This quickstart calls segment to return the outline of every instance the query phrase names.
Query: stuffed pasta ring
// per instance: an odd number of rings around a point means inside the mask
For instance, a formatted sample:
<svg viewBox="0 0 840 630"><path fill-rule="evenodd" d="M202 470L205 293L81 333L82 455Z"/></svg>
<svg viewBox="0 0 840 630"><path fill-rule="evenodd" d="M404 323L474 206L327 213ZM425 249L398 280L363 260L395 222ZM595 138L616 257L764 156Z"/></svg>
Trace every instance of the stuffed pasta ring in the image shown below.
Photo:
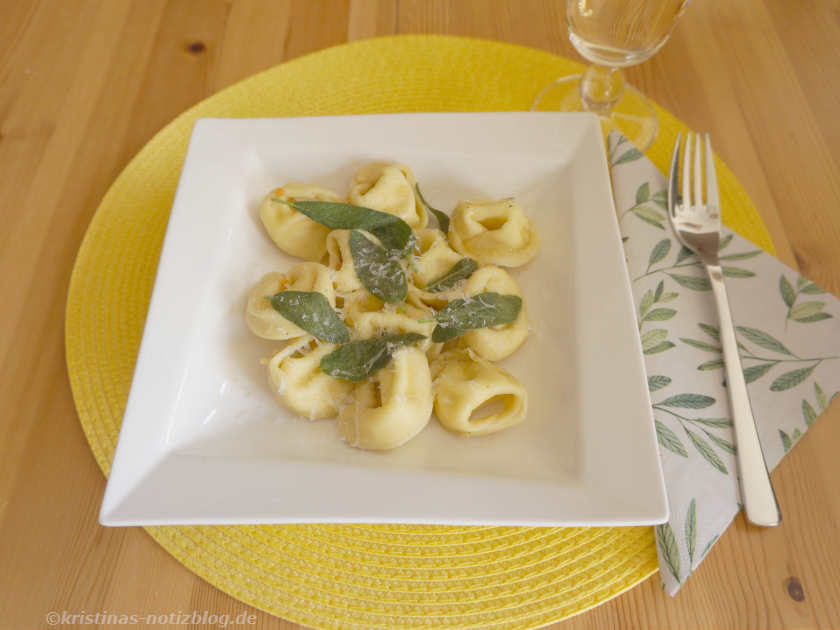
<svg viewBox="0 0 840 630"><path fill-rule="evenodd" d="M340 406L352 390L352 383L335 378L320 371L320 362L323 357L336 349L336 345L316 341L314 337L307 335L291 342L272 357L267 364L268 380L274 392L285 405L295 412L311 420L335 417Z"/></svg>
<svg viewBox="0 0 840 630"><path fill-rule="evenodd" d="M274 272L264 275L252 290L247 301L246 314L246 322L253 333L262 338L274 340L286 340L304 336L306 332L287 319L273 308L269 297L283 290L313 291L322 293L327 299L331 306L335 307L335 296L329 269L320 264L308 262L295 265L285 274Z"/></svg>
<svg viewBox="0 0 840 630"><path fill-rule="evenodd" d="M431 416L433 404L431 379L428 361L422 350L412 347L404 347L394 353L390 364L365 381L355 386L351 402L339 411L338 423L342 436L351 446L371 450L388 450L400 446L418 434L427 424Z"/></svg>
<svg viewBox="0 0 840 630"><path fill-rule="evenodd" d="M527 309L524 300L517 319L509 324L472 330L465 333L462 337L463 343L483 358L492 361L499 361L511 355L522 345L529 333ZM500 267L488 266L479 269L468 278L464 286L464 291L468 297L485 292L494 292L504 295L516 295L522 297L519 287L514 279Z"/></svg>
<svg viewBox="0 0 840 630"><path fill-rule="evenodd" d="M274 190L265 197L260 210L260 217L269 235L276 245L285 253L311 261L321 261L326 251L326 239L330 230L294 209L282 201L312 200L336 202L341 201L338 195L328 190L313 186L295 182Z"/></svg>
<svg viewBox="0 0 840 630"><path fill-rule="evenodd" d="M415 178L409 166L394 163L376 162L363 167L353 177L348 195L350 203L395 215L403 220L414 229L426 227L428 221L428 213L425 207L417 198L415 192Z"/></svg>
<svg viewBox="0 0 840 630"><path fill-rule="evenodd" d="M520 381L501 368L487 361L472 357L469 353L462 350L444 353L435 362L433 368L435 387L435 415L443 426L453 432L463 435L483 435L499 431L522 422L527 414L527 391ZM482 415L482 409L486 409L488 413Z"/></svg>
<svg viewBox="0 0 840 630"><path fill-rule="evenodd" d="M362 289L363 285L356 272L349 241L351 230L337 229L329 232L326 241L326 249L328 257L327 265L333 272L333 281L336 289L340 292L352 292Z"/></svg>
<svg viewBox="0 0 840 630"><path fill-rule="evenodd" d="M400 334L413 333L422 334L427 338L417 343L417 347L424 352L432 359L440 353L443 344L431 342L431 338L435 324L433 320L434 311L426 307L420 307L407 303L403 308L404 312L382 311L357 313L354 317L352 324L360 339L368 339L386 333Z"/></svg>
<svg viewBox="0 0 840 630"><path fill-rule="evenodd" d="M455 250L484 264L498 265L506 267L516 267L526 264L535 257L539 249L539 241L534 224L525 214L522 208L511 199L504 199L496 201L460 202L452 213L448 237L451 244Z"/></svg>
<svg viewBox="0 0 840 630"><path fill-rule="evenodd" d="M462 255L454 251L450 246L444 234L440 230L428 228L416 230L416 253L414 259L413 283L419 288L424 289L431 283L440 278L450 271L454 265L463 259Z"/></svg>

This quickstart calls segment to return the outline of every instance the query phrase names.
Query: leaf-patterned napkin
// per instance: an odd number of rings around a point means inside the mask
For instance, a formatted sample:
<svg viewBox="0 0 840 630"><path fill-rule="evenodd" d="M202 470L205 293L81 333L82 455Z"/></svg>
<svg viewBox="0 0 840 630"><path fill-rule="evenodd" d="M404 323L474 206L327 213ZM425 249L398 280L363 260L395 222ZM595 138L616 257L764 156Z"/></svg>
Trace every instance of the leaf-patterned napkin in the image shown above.
<svg viewBox="0 0 840 630"><path fill-rule="evenodd" d="M624 137L614 132L608 140L614 195L634 297L670 507L671 520L655 529L663 585L672 596L696 568L741 508L734 442L719 335L717 313L709 280L697 257L679 243L666 216L666 178ZM840 387L840 301L747 240L724 227L721 242L721 258L749 394L767 466L773 469L827 406Z"/></svg>

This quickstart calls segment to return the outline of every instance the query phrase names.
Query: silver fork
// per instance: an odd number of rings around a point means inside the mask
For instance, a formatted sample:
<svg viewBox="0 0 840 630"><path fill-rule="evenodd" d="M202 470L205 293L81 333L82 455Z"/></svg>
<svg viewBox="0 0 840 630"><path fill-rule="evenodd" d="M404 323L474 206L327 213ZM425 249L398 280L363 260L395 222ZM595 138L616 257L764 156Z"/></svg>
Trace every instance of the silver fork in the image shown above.
<svg viewBox="0 0 840 630"><path fill-rule="evenodd" d="M748 520L756 525L775 526L781 521L781 515L762 452L742 370L733 323L718 255L721 223L719 194L709 135L705 135L706 200L703 204L701 156L702 150L699 138L695 137L693 194L691 198L691 134L686 137L683 165L682 193L679 192L679 166L681 133L676 140L671 166L668 190L669 217L679 240L699 257L707 270L716 301L720 324L720 336L724 353L727 384L737 446L736 454L740 476L741 494Z"/></svg>

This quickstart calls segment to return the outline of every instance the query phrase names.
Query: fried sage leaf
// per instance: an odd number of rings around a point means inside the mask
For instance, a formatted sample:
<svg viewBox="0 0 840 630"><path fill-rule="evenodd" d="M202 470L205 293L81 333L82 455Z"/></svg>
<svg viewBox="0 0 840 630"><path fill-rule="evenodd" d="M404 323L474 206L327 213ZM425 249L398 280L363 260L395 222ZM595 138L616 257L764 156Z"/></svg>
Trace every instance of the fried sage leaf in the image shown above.
<svg viewBox="0 0 840 630"><path fill-rule="evenodd" d="M287 319L318 339L332 343L346 343L349 339L349 332L347 327L322 293L288 290L279 292L270 297L272 307Z"/></svg>
<svg viewBox="0 0 840 630"><path fill-rule="evenodd" d="M363 380L388 364L393 354L398 348L422 341L426 337L417 333L383 335L379 337L347 343L321 359L320 367L323 372L337 378L358 382Z"/></svg>
<svg viewBox="0 0 840 630"><path fill-rule="evenodd" d="M404 257L413 249L414 237L410 226L400 218L390 214L359 206L340 202L310 201L277 201L285 203L315 221L331 229L359 229L368 231L377 236L386 249L400 251L400 257Z"/></svg>
<svg viewBox="0 0 840 630"><path fill-rule="evenodd" d="M434 316L438 324L433 331L432 342L444 342L455 338L469 330L507 324L516 320L522 308L522 298L514 295L501 295L495 292L486 292L468 298L453 300Z"/></svg>
<svg viewBox="0 0 840 630"><path fill-rule="evenodd" d="M415 184L415 188L418 196L421 202L436 218L441 231L448 234L450 219L448 215L442 211L432 207L425 199L420 189L418 184Z"/></svg>
<svg viewBox="0 0 840 630"><path fill-rule="evenodd" d="M387 303L401 303L407 295L407 280L399 259L369 239L357 230L353 230L348 238L356 273L362 283L370 293Z"/></svg>
<svg viewBox="0 0 840 630"><path fill-rule="evenodd" d="M433 292L438 292L449 289L456 285L460 281L469 277L477 270L478 266L477 262L469 258L464 258L457 262L446 274L427 285L426 291Z"/></svg>

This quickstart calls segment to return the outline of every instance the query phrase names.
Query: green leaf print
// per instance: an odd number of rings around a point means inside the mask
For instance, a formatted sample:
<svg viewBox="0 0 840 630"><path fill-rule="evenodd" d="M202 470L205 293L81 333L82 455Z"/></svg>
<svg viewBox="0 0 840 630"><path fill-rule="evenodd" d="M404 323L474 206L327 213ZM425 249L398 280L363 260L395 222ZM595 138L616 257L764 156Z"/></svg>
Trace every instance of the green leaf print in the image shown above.
<svg viewBox="0 0 840 630"><path fill-rule="evenodd" d="M796 282L797 290L793 289L786 277L782 275L780 279L780 290L784 301L788 308L785 321L786 330L788 321L794 321L800 323L813 323L832 318L831 314L822 311L826 302L818 301L808 301L796 304L800 294L818 294L825 293L822 289L800 276Z"/></svg>
<svg viewBox="0 0 840 630"><path fill-rule="evenodd" d="M774 365L774 363L764 363L745 368L743 371L745 382L748 384L758 379L768 372Z"/></svg>
<svg viewBox="0 0 840 630"><path fill-rule="evenodd" d="M767 333L757 329L747 327L737 326L737 331L742 334L745 338L753 343L766 349L791 356L793 355L782 343Z"/></svg>
<svg viewBox="0 0 840 630"><path fill-rule="evenodd" d="M818 383L814 382L814 387L816 398L821 411L825 410L828 404L826 395Z"/></svg>
<svg viewBox="0 0 840 630"><path fill-rule="evenodd" d="M668 320L672 318L676 315L677 311L673 309L667 308L657 308L647 314L643 319L645 321L664 321Z"/></svg>
<svg viewBox="0 0 840 630"><path fill-rule="evenodd" d="M729 261L750 259L763 253L762 250L754 250L750 251L737 253L721 256L720 260L724 260Z"/></svg>
<svg viewBox="0 0 840 630"><path fill-rule="evenodd" d="M790 436L786 433L780 429L779 430L780 438L783 446L784 452L787 453L792 446L792 442Z"/></svg>
<svg viewBox="0 0 840 630"><path fill-rule="evenodd" d="M655 300L654 291L648 290L643 296L639 306L639 311L640 317L644 317L644 316L652 306Z"/></svg>
<svg viewBox="0 0 840 630"><path fill-rule="evenodd" d="M709 371L717 369L723 368L725 365L724 361L720 359L709 361L703 363L696 368L700 371Z"/></svg>
<svg viewBox="0 0 840 630"><path fill-rule="evenodd" d="M689 558L690 566L694 566L694 555L696 547L696 536L697 532L696 523L696 503L695 498L692 498L687 513L685 523L685 535Z"/></svg>
<svg viewBox="0 0 840 630"><path fill-rule="evenodd" d="M801 303L792 308L789 315L790 319L796 320L798 321L811 316L819 312L825 306L825 302L817 301L810 301Z"/></svg>
<svg viewBox="0 0 840 630"><path fill-rule="evenodd" d="M711 290L711 282L707 276L686 276L678 274L669 274L668 275L677 283L686 288L697 291L706 291Z"/></svg>
<svg viewBox="0 0 840 630"><path fill-rule="evenodd" d="M733 424L731 419L727 418L698 418L693 421L707 426L718 428L730 427Z"/></svg>
<svg viewBox="0 0 840 630"><path fill-rule="evenodd" d="M813 315L808 316L794 319L800 323L811 323L821 321L827 319L832 318L832 315L824 312L820 312Z"/></svg>
<svg viewBox="0 0 840 630"><path fill-rule="evenodd" d="M658 443L665 448L683 457L688 457L688 453L684 446L675 433L659 420L655 420L655 426Z"/></svg>
<svg viewBox="0 0 840 630"><path fill-rule="evenodd" d="M727 277L740 278L746 278L753 277L756 275L754 272L744 269L735 267L727 266L723 266L722 271L723 275Z"/></svg>
<svg viewBox="0 0 840 630"><path fill-rule="evenodd" d="M793 288L785 276L786 275L781 275L780 280L780 291L783 301L789 309L793 304L795 302L796 296Z"/></svg>
<svg viewBox="0 0 840 630"><path fill-rule="evenodd" d="M734 444L709 432L704 429L704 434L710 439L717 445L724 450L732 454L736 454L736 448Z"/></svg>
<svg viewBox="0 0 840 630"><path fill-rule="evenodd" d="M778 377L771 383L770 391L785 391L798 385L808 378L815 368L816 364L811 366L790 371L785 373Z"/></svg>
<svg viewBox="0 0 840 630"><path fill-rule="evenodd" d="M667 336L667 330L663 329L654 329L642 334L641 340L643 351L646 351L663 342Z"/></svg>
<svg viewBox="0 0 840 630"><path fill-rule="evenodd" d="M719 331L716 327L703 323L699 323L698 325L700 329L707 333L710 336L719 341L720 337Z"/></svg>
<svg viewBox="0 0 840 630"><path fill-rule="evenodd" d="M807 426L810 427L818 415L808 401L803 399L802 402L802 409L803 417Z"/></svg>
<svg viewBox="0 0 840 630"><path fill-rule="evenodd" d="M705 395L688 393L685 393L673 396L666 399L659 404L664 406L697 409L705 408L711 406L716 402L714 398Z"/></svg>
<svg viewBox="0 0 840 630"><path fill-rule="evenodd" d="M690 257L696 255L691 250L683 245L680 250L677 257L675 264L678 264Z"/></svg>
<svg viewBox="0 0 840 630"><path fill-rule="evenodd" d="M636 207L632 209L633 213L639 218L648 223L664 230L664 223L665 217L660 213L652 208L642 206L640 207Z"/></svg>
<svg viewBox="0 0 840 630"><path fill-rule="evenodd" d="M672 348L676 345L670 341L666 341L644 351L645 355L657 354Z"/></svg>
<svg viewBox="0 0 840 630"><path fill-rule="evenodd" d="M662 556L674 578L679 582L680 580L680 560L679 551L673 531L669 523L656 526L656 533L657 543L660 549Z"/></svg>
<svg viewBox="0 0 840 630"><path fill-rule="evenodd" d="M649 256L649 264L648 268L666 257L671 247L671 240L666 238L659 241L654 247Z"/></svg>
<svg viewBox="0 0 840 630"><path fill-rule="evenodd" d="M646 182L638 188L635 196L636 204L642 204L650 199L650 185Z"/></svg>
<svg viewBox="0 0 840 630"><path fill-rule="evenodd" d="M691 441L699 453L714 467L723 474L728 474L728 470L724 463L708 443L699 435L687 429L685 429Z"/></svg>
<svg viewBox="0 0 840 630"><path fill-rule="evenodd" d="M633 161L634 161L642 157L643 155L638 149L634 147L624 153L613 162L612 166L615 166Z"/></svg>
<svg viewBox="0 0 840 630"><path fill-rule="evenodd" d="M824 294L827 292L817 285L812 283L810 283L801 288L800 291L801 293L810 294Z"/></svg>
<svg viewBox="0 0 840 630"><path fill-rule="evenodd" d="M656 302L660 300L663 294L664 286L664 281L660 281L657 286L654 295L654 301Z"/></svg>
<svg viewBox="0 0 840 630"><path fill-rule="evenodd" d="M686 344L699 349L711 352L720 353L722 352L722 348L705 342L688 338L679 337L679 340Z"/></svg>
<svg viewBox="0 0 840 630"><path fill-rule="evenodd" d="M671 383L672 379L669 377L662 375L654 375L648 377L648 383L649 391L653 392L662 388L666 386Z"/></svg>
<svg viewBox="0 0 840 630"><path fill-rule="evenodd" d="M610 156L614 155L618 147L627 142L629 142L628 138L622 135L618 135L615 142L609 150Z"/></svg>
<svg viewBox="0 0 840 630"><path fill-rule="evenodd" d="M663 328L656 328L646 332L642 337L642 351L645 354L657 354L673 348L674 344L669 341L664 341L668 335L668 331Z"/></svg>
<svg viewBox="0 0 840 630"><path fill-rule="evenodd" d="M667 190L660 190L653 194L651 198L653 202L667 211Z"/></svg>

